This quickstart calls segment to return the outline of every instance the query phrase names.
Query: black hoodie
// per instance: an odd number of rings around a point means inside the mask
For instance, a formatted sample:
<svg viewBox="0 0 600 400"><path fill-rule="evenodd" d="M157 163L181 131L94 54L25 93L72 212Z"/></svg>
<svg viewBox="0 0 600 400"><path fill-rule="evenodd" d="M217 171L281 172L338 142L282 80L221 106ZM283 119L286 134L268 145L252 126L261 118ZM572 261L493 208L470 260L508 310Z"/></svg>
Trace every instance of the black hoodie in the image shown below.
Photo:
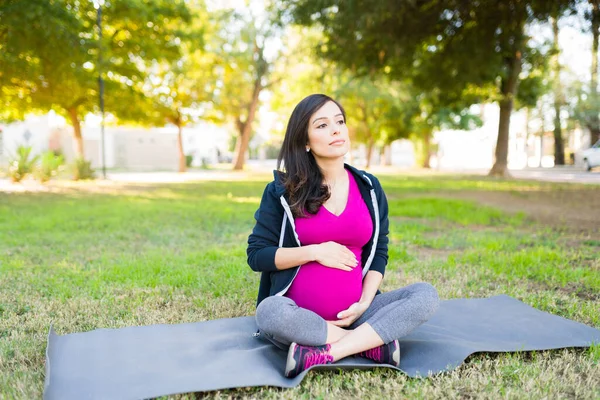
<svg viewBox="0 0 600 400"><path fill-rule="evenodd" d="M275 253L279 247L301 247L295 228L294 220L288 202L288 198L281 180L282 172L274 171L274 181L268 184L264 191L259 208L254 215L256 223L248 239L247 253L249 266L255 271L262 272L258 294L257 305L265 298L274 295L283 295L288 290L298 271L300 266L283 270L278 270L275 265ZM373 234L370 240L362 249L363 278L370 269L384 274L388 258L388 238L389 228L387 199L379 181L373 175L345 164L345 168L353 174L363 199L369 210L373 223Z"/></svg>

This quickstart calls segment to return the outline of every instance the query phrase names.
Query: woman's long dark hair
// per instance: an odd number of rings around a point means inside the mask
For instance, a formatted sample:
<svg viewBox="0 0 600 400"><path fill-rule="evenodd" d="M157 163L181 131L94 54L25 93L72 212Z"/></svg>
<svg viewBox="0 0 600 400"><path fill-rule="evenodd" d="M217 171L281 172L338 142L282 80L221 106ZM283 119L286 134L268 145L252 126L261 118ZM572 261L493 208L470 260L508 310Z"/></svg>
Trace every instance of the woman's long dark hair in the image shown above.
<svg viewBox="0 0 600 400"><path fill-rule="evenodd" d="M319 208L331 195L328 186L323 184L323 175L311 151L306 153L306 146L308 142L308 130L310 117L325 104L330 101L335 103L341 110L345 122L347 117L342 106L336 101L324 94L314 94L305 98L294 108L287 125L285 136L277 161L277 169L282 171L281 165L284 164L285 172L282 176L284 185L289 196L291 212L295 217L305 216L307 212L314 215L318 212Z"/></svg>

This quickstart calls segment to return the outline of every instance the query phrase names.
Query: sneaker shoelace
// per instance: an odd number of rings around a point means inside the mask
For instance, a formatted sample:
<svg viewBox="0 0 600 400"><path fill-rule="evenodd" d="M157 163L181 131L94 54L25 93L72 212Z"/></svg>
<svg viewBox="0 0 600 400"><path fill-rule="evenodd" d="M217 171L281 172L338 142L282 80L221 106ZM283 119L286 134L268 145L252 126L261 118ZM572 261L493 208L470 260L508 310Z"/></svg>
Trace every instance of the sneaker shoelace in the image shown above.
<svg viewBox="0 0 600 400"><path fill-rule="evenodd" d="M368 350L364 352L365 357L372 359L376 361L381 361L382 359L382 347L384 346L378 346L378 347L371 349Z"/></svg>
<svg viewBox="0 0 600 400"><path fill-rule="evenodd" d="M308 369L310 367L314 365L327 364L333 362L333 357L325 351L313 351L306 355L304 362L304 369Z"/></svg>

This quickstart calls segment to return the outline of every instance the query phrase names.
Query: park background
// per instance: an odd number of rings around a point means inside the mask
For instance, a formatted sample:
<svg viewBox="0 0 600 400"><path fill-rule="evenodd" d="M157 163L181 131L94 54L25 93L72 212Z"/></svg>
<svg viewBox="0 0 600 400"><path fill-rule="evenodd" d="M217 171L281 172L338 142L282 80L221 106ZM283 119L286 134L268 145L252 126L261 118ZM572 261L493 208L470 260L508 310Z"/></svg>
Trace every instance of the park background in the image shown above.
<svg viewBox="0 0 600 400"><path fill-rule="evenodd" d="M422 280L433 283L443 299L508 294L536 308L600 328L600 190L597 172L589 172L584 186L569 171L559 183L522 179L519 170L583 171L581 152L599 140L600 126L597 71L600 9L598 0L362 1L308 0L239 1L127 0L5 0L0 3L0 398L39 398L43 390L45 341L51 323L59 334L136 325L193 322L253 314L258 278L246 265L245 245L264 186L269 181L288 118L295 104L308 94L322 92L337 98L346 109L353 146L347 162L378 174L390 203L390 259L383 291ZM208 397L524 398L598 398L600 347L471 357L455 371L423 380L410 379L391 370L311 373L300 387L290 390L250 388L210 393Z"/></svg>
<svg viewBox="0 0 600 400"><path fill-rule="evenodd" d="M597 10L594 1L510 2L491 12L486 3L459 2L451 7L442 2L405 4L357 2L263 1L108 2L98 1L8 1L2 7L0 147L0 163L5 171L16 159L28 164L20 146L31 147L29 158L38 155L51 165L50 151L82 169L88 161L94 169L179 171L229 162L241 170L247 160L275 159L293 106L309 93L324 92L340 100L348 111L353 148L348 158L354 164L367 168L374 164L452 170L489 170L500 177L512 169L574 165L582 168L581 152L598 141L600 129L597 94L598 48Z"/></svg>

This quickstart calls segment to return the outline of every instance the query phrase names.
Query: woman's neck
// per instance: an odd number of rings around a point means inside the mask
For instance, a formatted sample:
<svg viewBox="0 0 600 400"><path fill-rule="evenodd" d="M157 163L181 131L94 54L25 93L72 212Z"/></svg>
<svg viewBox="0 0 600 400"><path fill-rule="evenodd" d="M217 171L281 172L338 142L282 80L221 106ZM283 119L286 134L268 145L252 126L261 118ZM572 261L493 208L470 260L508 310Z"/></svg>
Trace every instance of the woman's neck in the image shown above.
<svg viewBox="0 0 600 400"><path fill-rule="evenodd" d="M343 158L332 160L317 160L317 164L318 164L323 174L324 178L324 183L330 184L330 185L340 179L343 179L346 175Z"/></svg>

